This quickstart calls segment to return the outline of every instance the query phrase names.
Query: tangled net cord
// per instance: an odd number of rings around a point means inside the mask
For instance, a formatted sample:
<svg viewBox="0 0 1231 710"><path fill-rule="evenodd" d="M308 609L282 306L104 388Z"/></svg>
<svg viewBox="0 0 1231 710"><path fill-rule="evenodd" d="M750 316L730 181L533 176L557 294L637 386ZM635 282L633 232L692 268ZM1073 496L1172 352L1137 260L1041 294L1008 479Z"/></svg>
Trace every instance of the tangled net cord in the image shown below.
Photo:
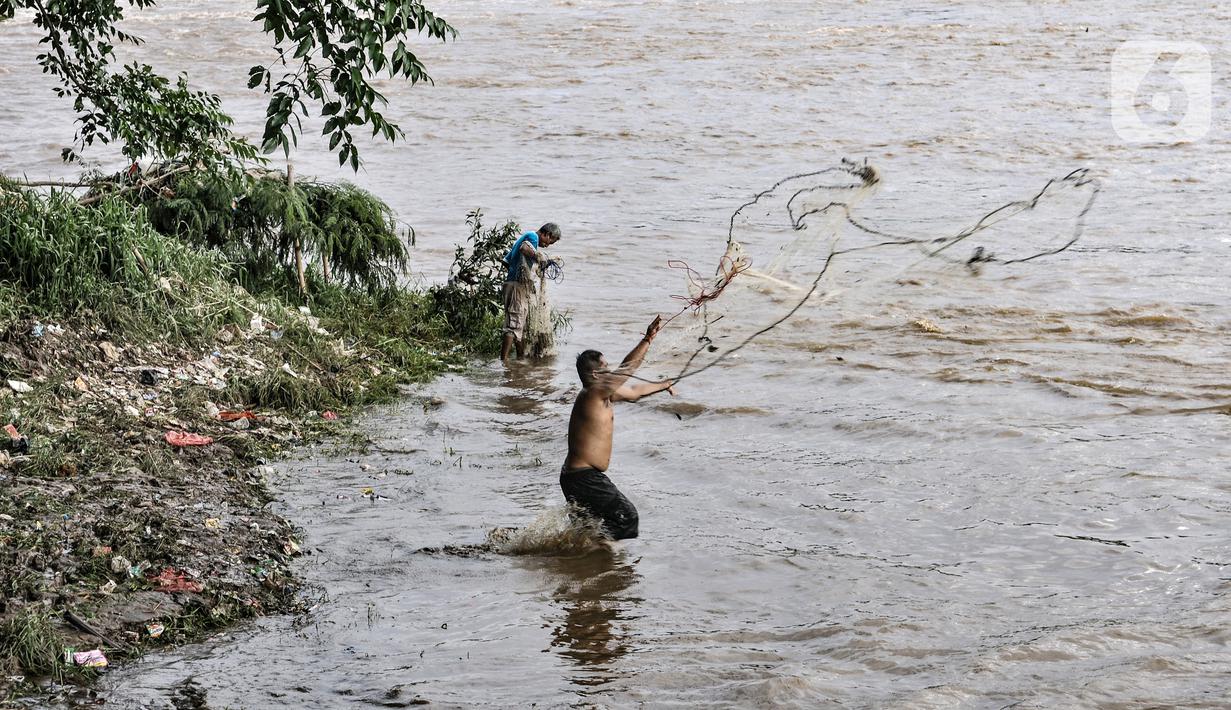
<svg viewBox="0 0 1231 710"><path fill-rule="evenodd" d="M667 379L675 383L706 371L740 351L761 336L783 324L797 313L813 297L836 256L891 246L915 246L923 250L923 258L947 258L945 251L1011 217L1036 208L1047 195L1059 186L1075 188L1091 185L1091 192L1076 217L1074 231L1069 239L1057 247L1019 258L1001 259L977 246L969 258L946 260L971 266L981 263L1015 264L1027 262L1066 251L1078 241L1084 231L1085 220L1101 188L1084 168L1075 170L1062 178L1049 180L1040 190L1028 199L1009 202L987 213L973 224L953 235L940 237L911 237L893 234L867 225L854 217L849 203L832 201L824 206L795 213L795 203L801 196L822 190L857 190L870 188L879 182L879 176L871 165L843 159L841 165L821 170L797 174L781 179L737 208L729 219L727 252L720 261L713 285L707 288L699 273L680 260L669 261L668 266L686 270L693 296L672 296L686 304L663 323L664 327L690 309L702 316L702 332L698 339L699 344L676 375ZM860 184L816 185L796 190L786 203L792 229L799 232L807 228L805 221L809 216L841 210L846 223L858 230L884 240L877 243L840 249L833 246L806 292L786 313L747 336L734 346L693 370L688 370L700 354L712 347L708 329L722 317L710 321L707 317L708 303L718 298L734 278L751 267L751 260L741 255L735 258L729 255L734 249L738 254L738 243L734 238L735 221L742 213L788 182L830 174L842 172L860 179ZM622 371L618 368L609 372L645 382L655 381Z"/></svg>
<svg viewBox="0 0 1231 710"><path fill-rule="evenodd" d="M564 274L563 261L557 258L547 260L542 268L542 274L545 279L558 283L562 282Z"/></svg>

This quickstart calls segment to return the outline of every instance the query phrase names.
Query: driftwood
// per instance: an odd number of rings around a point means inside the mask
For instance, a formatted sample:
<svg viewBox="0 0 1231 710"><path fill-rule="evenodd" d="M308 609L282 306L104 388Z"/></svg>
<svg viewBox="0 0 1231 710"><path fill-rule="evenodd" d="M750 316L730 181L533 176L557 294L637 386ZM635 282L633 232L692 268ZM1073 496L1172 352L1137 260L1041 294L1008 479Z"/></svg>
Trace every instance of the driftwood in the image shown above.
<svg viewBox="0 0 1231 710"><path fill-rule="evenodd" d="M110 647L120 649L126 652L132 652L131 647L125 644L119 643L102 633L96 629L69 609L63 611L65 620L75 627L84 632L92 635L102 640Z"/></svg>

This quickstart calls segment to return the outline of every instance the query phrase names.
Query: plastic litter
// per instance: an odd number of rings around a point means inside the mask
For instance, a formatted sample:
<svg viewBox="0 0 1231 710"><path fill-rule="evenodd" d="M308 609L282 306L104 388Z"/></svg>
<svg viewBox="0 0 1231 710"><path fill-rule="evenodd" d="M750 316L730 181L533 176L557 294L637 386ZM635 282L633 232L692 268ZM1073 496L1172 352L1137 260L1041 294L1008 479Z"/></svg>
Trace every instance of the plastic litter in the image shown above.
<svg viewBox="0 0 1231 710"><path fill-rule="evenodd" d="M100 649L96 649L88 651L76 652L72 654L73 663L80 666L89 667L106 667L108 664L108 660Z"/></svg>
<svg viewBox="0 0 1231 710"><path fill-rule="evenodd" d="M151 623L146 625L147 632L150 638L159 638L165 631L165 625L158 623Z"/></svg>
<svg viewBox="0 0 1231 710"><path fill-rule="evenodd" d="M334 412L330 410L325 410L321 415L323 419L330 421L335 421L339 419L338 415Z"/></svg>
<svg viewBox="0 0 1231 710"><path fill-rule="evenodd" d="M167 593L182 592L202 592L203 586L199 582L189 579L183 572L179 572L168 566L156 576L149 579L157 585L158 591Z"/></svg>
<svg viewBox="0 0 1231 710"><path fill-rule="evenodd" d="M8 387L13 391L20 394L23 393L28 393L32 391L33 387L25 382L17 380L7 380Z"/></svg>
<svg viewBox="0 0 1231 710"><path fill-rule="evenodd" d="M140 383L147 386L153 386L157 384L160 375L154 370L150 369L144 369L140 371L139 380Z"/></svg>
<svg viewBox="0 0 1231 710"><path fill-rule="evenodd" d="M213 437L179 431L167 431L164 436L165 441L172 446L178 447L199 446L204 446L213 443Z"/></svg>
<svg viewBox="0 0 1231 710"><path fill-rule="evenodd" d="M20 434L12 423L5 425L4 430L9 435L9 450L19 455L28 453L29 449L29 442L28 437Z"/></svg>
<svg viewBox="0 0 1231 710"><path fill-rule="evenodd" d="M242 419L254 421L259 421L259 417L252 412L247 410L243 411L220 411L217 416L222 422L231 422Z"/></svg>
<svg viewBox="0 0 1231 710"><path fill-rule="evenodd" d="M31 332L31 336L35 338L42 338L44 334L44 327L42 324L36 323L32 326Z"/></svg>
<svg viewBox="0 0 1231 710"><path fill-rule="evenodd" d="M221 527L221 521L217 518L207 518L204 523L206 529L213 530L219 530Z"/></svg>

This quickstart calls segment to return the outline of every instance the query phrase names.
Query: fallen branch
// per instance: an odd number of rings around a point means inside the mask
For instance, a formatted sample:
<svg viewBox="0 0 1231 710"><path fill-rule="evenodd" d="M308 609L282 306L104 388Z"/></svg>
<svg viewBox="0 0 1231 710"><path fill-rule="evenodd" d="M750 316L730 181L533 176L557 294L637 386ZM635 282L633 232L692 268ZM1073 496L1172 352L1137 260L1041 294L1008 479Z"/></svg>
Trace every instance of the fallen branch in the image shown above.
<svg viewBox="0 0 1231 710"><path fill-rule="evenodd" d="M108 646L120 649L127 653L132 652L132 648L125 644L118 643L109 637L100 632L69 609L64 609L64 618L73 626L104 641Z"/></svg>

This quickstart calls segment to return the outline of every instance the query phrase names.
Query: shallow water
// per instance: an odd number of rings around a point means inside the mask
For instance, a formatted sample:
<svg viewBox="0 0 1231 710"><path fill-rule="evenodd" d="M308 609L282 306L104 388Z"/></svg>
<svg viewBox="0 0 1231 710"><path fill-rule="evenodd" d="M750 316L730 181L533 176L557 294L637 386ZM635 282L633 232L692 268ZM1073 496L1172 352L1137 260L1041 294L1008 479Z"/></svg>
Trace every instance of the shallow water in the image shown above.
<svg viewBox="0 0 1231 710"><path fill-rule="evenodd" d="M1226 149L1225 8L1179 3L685 3L480 1L438 8L463 32L458 43L422 47L437 86L387 90L410 138L392 147L373 146L357 181L384 196L417 231L416 270L426 283L442 275L468 209L482 205L490 218L563 224L566 279L552 289L575 323L557 362L445 377L399 405L366 417L378 449L360 458L318 453L280 468L285 512L308 531L302 575L322 590L323 601L307 619L268 618L212 642L153 657L108 675L109 707L165 707L189 676L215 707L348 707L428 700L435 706L935 707L1231 707L1231 576L1228 336ZM1076 248L1030 265L970 271L943 265L852 260L839 288L729 363L682 383L679 396L620 407L612 476L642 511L642 536L614 555L436 555L421 548L479 543L493 526L524 526L561 502L556 480L574 382L568 355L590 346L618 356L655 312L673 312L681 285L667 258L710 264L721 251L731 210L783 176L834 164L840 156L866 157L883 171L875 213L903 232L945 231L1084 165L1104 186ZM1215 120L1207 138L1193 144L1132 146L1112 130L1107 92L1112 51L1134 36L1199 41L1214 57ZM220 90L243 125L259 134L260 102L233 90L261 55L260 39L242 31L245 6L223 1L200 11L173 2L133 27L151 41L142 55ZM35 177L73 174L55 162L72 123L51 116L26 29L0 24L0 125L27 141L4 140L0 160ZM308 149L295 158L300 173L335 175L329 156Z"/></svg>

